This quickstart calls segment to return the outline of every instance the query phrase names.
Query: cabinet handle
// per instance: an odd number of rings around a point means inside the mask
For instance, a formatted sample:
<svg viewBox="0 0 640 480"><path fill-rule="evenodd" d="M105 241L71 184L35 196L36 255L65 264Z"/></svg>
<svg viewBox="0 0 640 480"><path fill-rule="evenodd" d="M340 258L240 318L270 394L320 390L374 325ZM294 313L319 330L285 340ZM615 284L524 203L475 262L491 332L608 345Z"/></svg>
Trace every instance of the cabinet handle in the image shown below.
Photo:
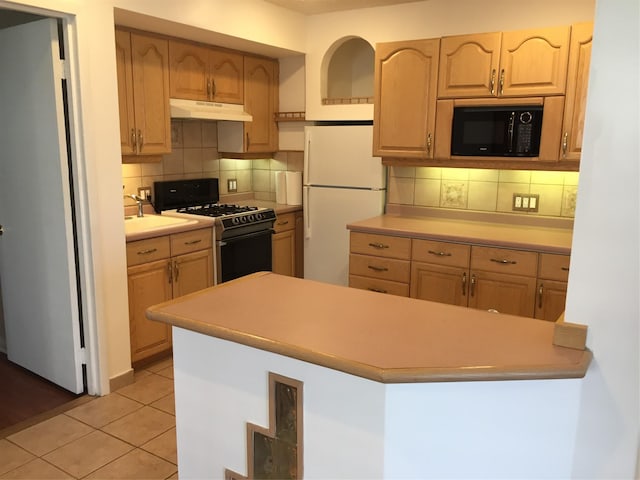
<svg viewBox="0 0 640 480"><path fill-rule="evenodd" d="M491 73L490 82L490 93L492 96L495 95L495 83L496 73L496 69L492 69Z"/></svg>
<svg viewBox="0 0 640 480"><path fill-rule="evenodd" d="M176 282L178 281L179 273L179 265L177 261L174 261L173 267L174 273L174 281Z"/></svg>
<svg viewBox="0 0 640 480"><path fill-rule="evenodd" d="M467 274L465 271L462 276L462 295L465 296L466 294L467 275Z"/></svg>
<svg viewBox="0 0 640 480"><path fill-rule="evenodd" d="M379 293L388 293L387 290L374 288L372 287L368 287L368 290L371 291Z"/></svg>
<svg viewBox="0 0 640 480"><path fill-rule="evenodd" d="M428 156L431 155L432 139L432 135L430 132L427 136L426 145L426 152Z"/></svg>
<svg viewBox="0 0 640 480"><path fill-rule="evenodd" d="M452 256L452 254L447 252L443 252L443 251L436 252L432 250L429 250L428 253L433 255L441 257L445 256L448 257Z"/></svg>
<svg viewBox="0 0 640 480"><path fill-rule="evenodd" d="M506 265L511 264L509 265L513 265L517 264L517 261L514 261L506 259L497 259L491 258L490 261L501 264Z"/></svg>
<svg viewBox="0 0 640 480"><path fill-rule="evenodd" d="M141 130L139 128L138 130L138 151L139 153L142 152L143 144L144 144L143 139L143 135Z"/></svg>
<svg viewBox="0 0 640 480"><path fill-rule="evenodd" d="M569 272L567 271L569 271L569 267L561 267L561 270Z"/></svg>
<svg viewBox="0 0 640 480"><path fill-rule="evenodd" d="M499 85L500 89L499 95L501 96L503 95L504 87L504 78L505 70L503 69L501 69Z"/></svg>
<svg viewBox="0 0 640 480"><path fill-rule="evenodd" d="M192 245L200 243L203 240L201 239L195 239L197 240L193 240L184 242L184 245Z"/></svg>
<svg viewBox="0 0 640 480"><path fill-rule="evenodd" d="M250 146L250 139L248 131L246 134L246 147L247 151L249 150Z"/></svg>
<svg viewBox="0 0 640 480"><path fill-rule="evenodd" d="M565 132L563 136L562 145L562 154L563 158L566 158L568 147L568 132Z"/></svg>
<svg viewBox="0 0 640 480"><path fill-rule="evenodd" d="M137 138L134 127L131 130L131 138L132 150L135 154L137 151Z"/></svg>
<svg viewBox="0 0 640 480"><path fill-rule="evenodd" d="M157 251L157 248L151 248L153 249L148 249L139 251L138 250L137 255L147 255L153 253Z"/></svg>
<svg viewBox="0 0 640 480"><path fill-rule="evenodd" d="M384 249L389 248L389 245L387 245L380 243L369 243L369 247L370 246L377 249Z"/></svg>
<svg viewBox="0 0 640 480"><path fill-rule="evenodd" d="M476 279L476 275L472 273L471 278L470 286L470 290L469 292L471 297L473 297L475 292L475 286L477 281Z"/></svg>
<svg viewBox="0 0 640 480"><path fill-rule="evenodd" d="M277 225L281 226L286 225L290 222L286 221L281 221L283 222L278 222Z"/></svg>
<svg viewBox="0 0 640 480"><path fill-rule="evenodd" d="M541 309L543 305L543 284L540 284L538 291L538 307Z"/></svg>
<svg viewBox="0 0 640 480"><path fill-rule="evenodd" d="M211 80L209 77L207 80L207 97L210 101L212 96L211 93Z"/></svg>
<svg viewBox="0 0 640 480"><path fill-rule="evenodd" d="M171 261L168 261L167 265L169 284L172 284L173 282L172 264Z"/></svg>
<svg viewBox="0 0 640 480"><path fill-rule="evenodd" d="M374 271L379 272L383 272L388 271L388 268L386 267L380 267L369 265L368 268Z"/></svg>
<svg viewBox="0 0 640 480"><path fill-rule="evenodd" d="M215 77L212 81L212 100L215 96L217 91L215 80Z"/></svg>

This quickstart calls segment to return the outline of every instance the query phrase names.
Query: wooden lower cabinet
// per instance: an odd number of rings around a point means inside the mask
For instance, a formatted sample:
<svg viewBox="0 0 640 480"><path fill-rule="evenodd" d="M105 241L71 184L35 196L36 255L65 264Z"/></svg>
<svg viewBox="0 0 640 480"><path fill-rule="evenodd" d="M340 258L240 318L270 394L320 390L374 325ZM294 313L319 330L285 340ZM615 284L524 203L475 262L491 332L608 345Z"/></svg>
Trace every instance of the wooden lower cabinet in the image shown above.
<svg viewBox="0 0 640 480"><path fill-rule="evenodd" d="M212 228L198 230L127 243L129 316L130 330L131 360L135 363L171 349L172 343L170 325L150 321L145 316L145 311L150 306L209 287L213 284Z"/></svg>
<svg viewBox="0 0 640 480"><path fill-rule="evenodd" d="M549 254L540 254L538 280L536 291L535 318L552 321L556 321L565 309L567 286L568 279L570 258L568 255Z"/></svg>
<svg viewBox="0 0 640 480"><path fill-rule="evenodd" d="M278 215L274 224L274 233L272 237L272 271L278 274L290 276L296 276L297 261L296 236L296 218L294 212Z"/></svg>
<svg viewBox="0 0 640 480"><path fill-rule="evenodd" d="M351 232L351 244L349 285L353 287L443 303L515 315L555 321L564 310L569 262L569 256L476 245Z"/></svg>
<svg viewBox="0 0 640 480"><path fill-rule="evenodd" d="M411 283L410 296L414 298L462 306L467 306L468 300L468 292L469 274L467 269L417 262L412 262L411 273Z"/></svg>
<svg viewBox="0 0 640 480"><path fill-rule="evenodd" d="M534 311L535 291L536 281L535 277L530 277L490 272L472 271L470 278L470 290L468 306L478 309L528 317L533 317Z"/></svg>
<svg viewBox="0 0 640 480"><path fill-rule="evenodd" d="M349 283L350 287L402 296L409 296L409 286L411 266L410 262L411 248L411 239L398 237L352 232L350 236Z"/></svg>

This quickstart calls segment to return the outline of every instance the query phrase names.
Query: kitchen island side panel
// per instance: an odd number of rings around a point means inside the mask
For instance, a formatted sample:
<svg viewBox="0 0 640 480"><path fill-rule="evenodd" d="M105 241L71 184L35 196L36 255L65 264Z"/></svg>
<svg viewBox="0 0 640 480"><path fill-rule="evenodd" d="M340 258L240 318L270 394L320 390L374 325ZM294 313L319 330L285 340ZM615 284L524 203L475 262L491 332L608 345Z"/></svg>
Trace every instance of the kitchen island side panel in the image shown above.
<svg viewBox="0 0 640 480"><path fill-rule="evenodd" d="M179 478L223 478L225 467L243 475L247 474L246 437L247 421L268 429L268 373L272 372L303 382L303 431L304 479L362 479L383 478L383 445L384 385L358 377L232 342L173 327L175 399Z"/></svg>
<svg viewBox="0 0 640 480"><path fill-rule="evenodd" d="M385 424L385 478L445 479L450 478L524 479L571 478L577 431L580 395L583 379L541 380L399 384L387 385Z"/></svg>

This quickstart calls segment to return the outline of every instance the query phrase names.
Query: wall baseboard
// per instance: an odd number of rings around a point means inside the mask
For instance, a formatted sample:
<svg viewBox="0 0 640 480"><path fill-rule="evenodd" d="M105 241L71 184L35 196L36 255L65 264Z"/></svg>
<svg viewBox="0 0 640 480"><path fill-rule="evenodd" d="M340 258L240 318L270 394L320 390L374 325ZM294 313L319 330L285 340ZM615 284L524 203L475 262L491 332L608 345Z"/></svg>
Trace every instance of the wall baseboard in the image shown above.
<svg viewBox="0 0 640 480"><path fill-rule="evenodd" d="M111 393L117 390L134 382L134 371L135 370L131 369L126 372L117 376L110 378L109 383L109 387Z"/></svg>

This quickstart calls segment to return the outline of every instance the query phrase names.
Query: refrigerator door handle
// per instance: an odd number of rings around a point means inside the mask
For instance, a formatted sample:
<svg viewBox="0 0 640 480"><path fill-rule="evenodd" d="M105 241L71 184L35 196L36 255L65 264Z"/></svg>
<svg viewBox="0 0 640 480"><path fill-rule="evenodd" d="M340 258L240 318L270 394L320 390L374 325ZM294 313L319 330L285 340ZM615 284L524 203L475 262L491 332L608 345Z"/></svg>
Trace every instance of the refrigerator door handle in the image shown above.
<svg viewBox="0 0 640 480"><path fill-rule="evenodd" d="M310 211L309 199L310 193L310 188L305 186L303 189L303 196L304 194L303 203L303 207L304 229L304 238L307 239L311 238Z"/></svg>
<svg viewBox="0 0 640 480"><path fill-rule="evenodd" d="M309 169L311 150L310 151L311 140L311 136L309 131L305 131L305 143L306 147L304 151L303 166L303 185L308 185L310 176L309 175Z"/></svg>

